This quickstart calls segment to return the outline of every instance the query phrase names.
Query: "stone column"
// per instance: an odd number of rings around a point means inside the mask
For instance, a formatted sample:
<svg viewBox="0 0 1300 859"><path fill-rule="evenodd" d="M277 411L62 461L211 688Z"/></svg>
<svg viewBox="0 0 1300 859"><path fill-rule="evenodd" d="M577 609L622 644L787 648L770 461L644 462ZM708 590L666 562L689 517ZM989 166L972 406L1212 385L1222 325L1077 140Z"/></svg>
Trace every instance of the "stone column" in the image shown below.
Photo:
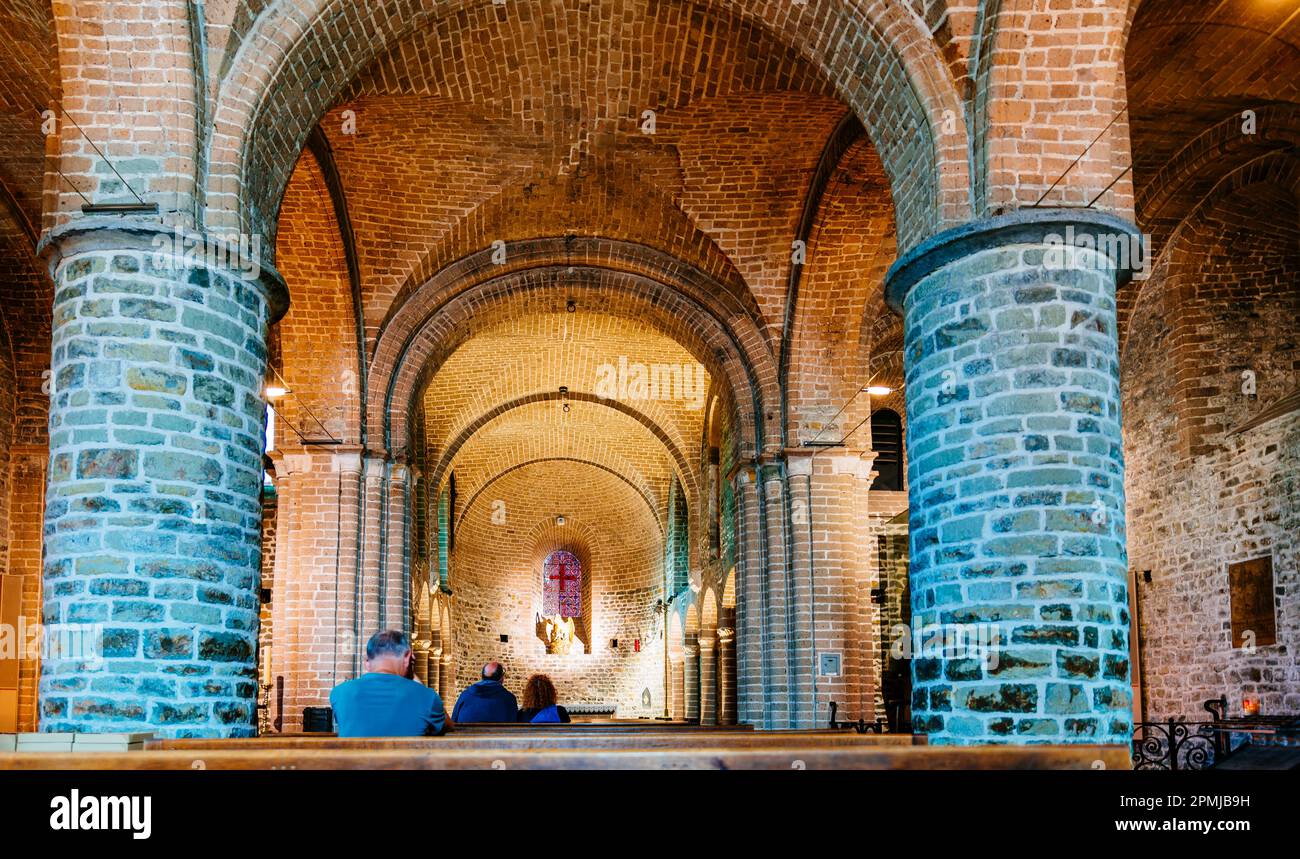
<svg viewBox="0 0 1300 859"><path fill-rule="evenodd" d="M1100 212L1077 210L1031 210L972 223L931 238L896 262L887 279L887 299L904 315L913 628L914 727L938 743L1023 742L1129 743L1131 726L1121 433L1115 290L1136 235L1133 226ZM1080 248L1087 243L1107 250L1100 254Z"/></svg>
<svg viewBox="0 0 1300 859"><path fill-rule="evenodd" d="M41 664L41 730L82 732L153 730L166 735L226 737L254 735L264 407L261 391L266 370L268 325L287 309L287 293L280 277L268 268L217 267L217 254L186 254L187 249L214 247L209 236L186 236L178 254L171 253L179 235L157 225L118 219L100 223L84 217L53 231L41 242L55 286L52 339L51 456L45 510L44 618L64 646Z"/></svg>
<svg viewBox="0 0 1300 859"><path fill-rule="evenodd" d="M717 655L715 635L711 629L700 634L699 641L700 690L700 724L705 725L718 725Z"/></svg>
<svg viewBox="0 0 1300 859"><path fill-rule="evenodd" d="M733 725L737 723L736 671L735 630L728 626L717 629L717 648L719 671L720 703L719 723L723 725Z"/></svg>
<svg viewBox="0 0 1300 859"><path fill-rule="evenodd" d="M698 722L700 718L700 650L697 640L692 636L688 636L685 644L684 673L684 682L685 720Z"/></svg>

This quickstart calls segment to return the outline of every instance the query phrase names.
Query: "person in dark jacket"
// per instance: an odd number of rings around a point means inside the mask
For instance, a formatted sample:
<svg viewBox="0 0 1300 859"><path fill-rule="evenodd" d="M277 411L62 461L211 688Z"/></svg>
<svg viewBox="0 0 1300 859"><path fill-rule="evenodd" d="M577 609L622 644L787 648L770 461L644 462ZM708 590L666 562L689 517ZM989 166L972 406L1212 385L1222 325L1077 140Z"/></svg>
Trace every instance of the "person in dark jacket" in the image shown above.
<svg viewBox="0 0 1300 859"><path fill-rule="evenodd" d="M440 735L448 729L444 705L436 691L412 679L413 654L406 636L400 631L390 630L377 633L368 641L366 648L365 673L360 677L340 684L329 695L339 737L374 737Z"/></svg>
<svg viewBox="0 0 1300 859"><path fill-rule="evenodd" d="M517 702L515 696L504 687L503 682L505 672L500 663L494 661L486 664L482 671L483 679L464 690L459 697L453 710L452 719L454 723L474 723L515 722L517 712Z"/></svg>
<svg viewBox="0 0 1300 859"><path fill-rule="evenodd" d="M535 674L530 677L525 686L523 696L523 707L518 714L517 721L532 723L569 723L571 719L566 709L557 703L557 692L550 678L543 674Z"/></svg>

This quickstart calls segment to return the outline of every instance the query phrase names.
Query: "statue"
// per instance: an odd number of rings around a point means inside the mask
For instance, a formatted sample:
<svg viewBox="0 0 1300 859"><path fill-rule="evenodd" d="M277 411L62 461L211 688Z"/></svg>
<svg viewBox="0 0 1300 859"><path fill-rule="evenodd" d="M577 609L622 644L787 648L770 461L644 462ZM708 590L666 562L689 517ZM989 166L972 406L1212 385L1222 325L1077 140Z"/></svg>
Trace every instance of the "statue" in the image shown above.
<svg viewBox="0 0 1300 859"><path fill-rule="evenodd" d="M568 655L576 642L575 622L573 618L562 618L558 613L551 617L538 617L538 625L541 631L541 637L546 646L547 654Z"/></svg>

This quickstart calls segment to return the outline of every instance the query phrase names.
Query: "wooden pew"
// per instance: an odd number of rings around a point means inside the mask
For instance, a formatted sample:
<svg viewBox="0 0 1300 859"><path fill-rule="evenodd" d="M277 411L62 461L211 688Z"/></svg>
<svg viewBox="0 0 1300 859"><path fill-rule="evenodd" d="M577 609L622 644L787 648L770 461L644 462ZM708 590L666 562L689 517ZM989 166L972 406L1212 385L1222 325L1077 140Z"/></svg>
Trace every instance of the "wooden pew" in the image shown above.
<svg viewBox="0 0 1300 859"><path fill-rule="evenodd" d="M840 731L783 731L702 733L698 732L650 731L634 734L553 733L544 728L526 732L514 731L495 733L457 732L441 737L351 739L317 735L273 736L245 739L160 739L146 742L146 750L221 751L290 750L493 750L518 751L572 749L603 750L652 750L706 748L727 749L806 747L908 746L925 744L925 736L901 735L863 735Z"/></svg>
<svg viewBox="0 0 1300 859"><path fill-rule="evenodd" d="M439 749L434 751L281 749L238 751L208 750L173 750L71 755L56 753L0 754L0 770L290 770L484 770L493 769L542 770L623 770L698 769L729 770L848 770L852 769L913 770L1128 769L1129 748L1121 746L889 746L865 745L858 747L789 747L781 749L726 749L716 748L648 750L554 750L540 751Z"/></svg>

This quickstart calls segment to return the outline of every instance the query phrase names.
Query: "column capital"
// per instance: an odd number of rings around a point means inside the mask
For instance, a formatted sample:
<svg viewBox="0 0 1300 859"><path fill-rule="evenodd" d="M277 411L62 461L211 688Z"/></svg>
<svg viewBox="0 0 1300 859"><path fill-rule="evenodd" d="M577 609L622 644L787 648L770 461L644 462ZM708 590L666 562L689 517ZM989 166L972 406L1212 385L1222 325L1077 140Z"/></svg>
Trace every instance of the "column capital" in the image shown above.
<svg viewBox="0 0 1300 859"><path fill-rule="evenodd" d="M812 474L816 450L812 448L787 448L783 451L787 465L787 471L791 476L798 475L803 476Z"/></svg>
<svg viewBox="0 0 1300 859"><path fill-rule="evenodd" d="M1019 244L1045 244L1053 240L1073 244L1062 238L1068 233L1076 238L1090 237L1094 249L1120 250L1119 243L1142 242L1142 236L1134 224L1115 215L1087 208L1025 208L997 216L971 221L932 236L897 259L887 273L885 281L886 302L901 317L906 294L919 282L950 263L986 249ZM1113 260L1120 283L1131 278L1133 273L1126 247L1123 260Z"/></svg>
<svg viewBox="0 0 1300 859"><path fill-rule="evenodd" d="M60 225L43 233L37 247L37 254L46 260L51 278L67 258L85 253L124 250L148 253L167 261L173 271L209 267L206 261L210 256L226 258L229 253L218 253L218 249L227 249L238 256L241 268L216 266L217 271L258 286L268 304L270 325L276 323L288 310L290 292L281 274L261 259L261 237L224 236L136 218L85 216ZM242 252L246 247L250 252L246 260Z"/></svg>

